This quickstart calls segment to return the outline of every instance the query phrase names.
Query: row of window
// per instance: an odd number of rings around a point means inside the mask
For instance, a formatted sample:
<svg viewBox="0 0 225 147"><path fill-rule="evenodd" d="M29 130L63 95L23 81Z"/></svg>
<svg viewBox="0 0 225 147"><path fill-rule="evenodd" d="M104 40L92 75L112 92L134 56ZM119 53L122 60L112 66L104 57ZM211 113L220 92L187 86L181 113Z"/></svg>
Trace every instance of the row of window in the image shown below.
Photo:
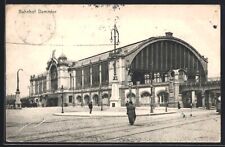
<svg viewBox="0 0 225 147"><path fill-rule="evenodd" d="M32 82L31 85L31 92L30 90L31 94L32 95L34 94L32 93L37 94L45 93L47 89L46 88L46 80L41 81L43 80L39 81L35 81L34 84L34 85L33 84ZM33 92L33 87L34 86L34 90Z"/></svg>
<svg viewBox="0 0 225 147"><path fill-rule="evenodd" d="M92 76L92 86L99 86L100 82L100 64L95 64L93 65L92 66L92 74L90 74L90 66L84 67L83 70L83 75L84 81L83 86L86 87L90 87L91 85L90 76ZM108 72L108 62L102 62L101 65L101 82L103 85L108 84L109 77ZM81 88L82 86L82 68L80 68L76 70L76 86L77 88ZM71 76L71 80L72 82L72 78Z"/></svg>

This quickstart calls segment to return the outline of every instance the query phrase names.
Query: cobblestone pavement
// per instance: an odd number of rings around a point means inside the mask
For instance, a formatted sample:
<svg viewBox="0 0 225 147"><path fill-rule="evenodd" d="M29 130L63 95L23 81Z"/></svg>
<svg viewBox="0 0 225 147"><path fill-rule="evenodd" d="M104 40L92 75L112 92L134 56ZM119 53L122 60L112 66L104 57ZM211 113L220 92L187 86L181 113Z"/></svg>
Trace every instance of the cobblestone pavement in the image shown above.
<svg viewBox="0 0 225 147"><path fill-rule="evenodd" d="M53 116L52 114L61 111L60 107L56 107L52 108L30 108L19 110L7 110L6 115L6 140L9 142L73 142L102 142L106 143L123 142L176 142L220 142L220 116L213 110L193 109L191 118L189 109L183 110L187 117L183 118L179 112L171 114L147 116L138 116L134 125L133 126L129 125L127 117L91 117L63 116ZM69 111L73 108L65 108L65 111ZM75 111L79 111L78 107Z"/></svg>

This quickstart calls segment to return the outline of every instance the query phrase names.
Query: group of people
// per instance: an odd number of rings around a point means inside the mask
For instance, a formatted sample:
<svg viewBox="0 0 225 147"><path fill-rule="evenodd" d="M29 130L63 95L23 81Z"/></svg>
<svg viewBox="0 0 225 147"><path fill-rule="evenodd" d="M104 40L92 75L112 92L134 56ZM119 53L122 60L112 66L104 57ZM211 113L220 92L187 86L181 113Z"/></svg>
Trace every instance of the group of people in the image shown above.
<svg viewBox="0 0 225 147"><path fill-rule="evenodd" d="M136 119L136 117L135 106L134 106L132 101L127 102L129 101L127 101L126 105L128 118L130 124L133 125ZM89 110L90 115L92 113L93 105L91 100L88 105L90 112Z"/></svg>
<svg viewBox="0 0 225 147"><path fill-rule="evenodd" d="M136 119L136 116L135 107L132 101L130 101L128 102L127 100L126 105L128 118L130 125L133 125ZM182 116L185 117L185 115L181 109L180 103L178 101L178 108ZM90 113L91 115L92 111L93 105L91 101L88 105L90 110L89 114Z"/></svg>

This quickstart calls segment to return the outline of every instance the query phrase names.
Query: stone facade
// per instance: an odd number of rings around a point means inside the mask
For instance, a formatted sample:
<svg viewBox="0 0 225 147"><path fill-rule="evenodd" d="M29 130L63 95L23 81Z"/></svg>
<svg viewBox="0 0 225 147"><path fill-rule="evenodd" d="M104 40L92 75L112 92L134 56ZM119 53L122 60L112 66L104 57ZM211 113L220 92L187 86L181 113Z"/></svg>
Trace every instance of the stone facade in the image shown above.
<svg viewBox="0 0 225 147"><path fill-rule="evenodd" d="M179 87L180 84L189 81L195 81L200 78L202 81L207 79L207 59L200 55L192 46L180 39L173 37L170 32L169 35L158 37L154 37L119 48L116 51L117 56L116 61L116 72L118 80L115 82L113 79L114 71L113 67L114 61L111 57L115 53L111 51L106 52L87 58L76 61L71 61L63 54L57 58L53 54L47 63L47 67L44 74L32 75L30 79L30 96L35 99L40 106L61 106L62 102L62 94L63 96L63 101L65 106L87 105L89 101L93 101L93 105L107 105L113 107L117 107L124 106L127 100L132 100L136 106L146 106L150 104L151 98L155 107L168 105L170 107L177 107L176 103L182 100ZM129 74L130 73L131 77L129 80Z"/></svg>

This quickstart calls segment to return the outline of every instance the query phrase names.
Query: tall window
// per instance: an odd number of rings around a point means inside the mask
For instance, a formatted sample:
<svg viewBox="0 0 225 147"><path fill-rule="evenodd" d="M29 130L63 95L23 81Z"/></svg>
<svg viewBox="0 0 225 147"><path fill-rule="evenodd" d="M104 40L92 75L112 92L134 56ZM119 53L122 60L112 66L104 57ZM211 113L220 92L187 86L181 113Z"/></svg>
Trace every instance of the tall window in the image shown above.
<svg viewBox="0 0 225 147"><path fill-rule="evenodd" d="M42 92L42 80L40 80L39 83L39 94L43 93Z"/></svg>
<svg viewBox="0 0 225 147"><path fill-rule="evenodd" d="M34 94L33 87L34 89L33 80L31 83L31 96Z"/></svg>
<svg viewBox="0 0 225 147"><path fill-rule="evenodd" d="M46 83L47 85L46 81L46 77L43 82L43 91L45 94L46 90Z"/></svg>
<svg viewBox="0 0 225 147"><path fill-rule="evenodd" d="M80 68L76 70L76 86L77 88L81 88L82 86L82 69Z"/></svg>
<svg viewBox="0 0 225 147"><path fill-rule="evenodd" d="M99 80L100 82L99 75L99 71L100 73L99 68L99 64L93 64L92 67L92 85L95 86L99 86Z"/></svg>
<svg viewBox="0 0 225 147"><path fill-rule="evenodd" d="M35 81L35 94L38 94L38 81Z"/></svg>
<svg viewBox="0 0 225 147"><path fill-rule="evenodd" d="M90 66L86 66L88 67L84 67L84 87L89 87L90 85Z"/></svg>
<svg viewBox="0 0 225 147"><path fill-rule="evenodd" d="M102 80L102 85L107 85L108 83L109 78L108 71L108 62L102 62L101 65L101 74L102 72L101 76Z"/></svg>
<svg viewBox="0 0 225 147"><path fill-rule="evenodd" d="M51 90L55 91L56 89L57 91L58 85L58 75L56 66L52 66L50 71L51 79Z"/></svg>
<svg viewBox="0 0 225 147"><path fill-rule="evenodd" d="M72 103L72 100L73 96L69 96L69 103Z"/></svg>

